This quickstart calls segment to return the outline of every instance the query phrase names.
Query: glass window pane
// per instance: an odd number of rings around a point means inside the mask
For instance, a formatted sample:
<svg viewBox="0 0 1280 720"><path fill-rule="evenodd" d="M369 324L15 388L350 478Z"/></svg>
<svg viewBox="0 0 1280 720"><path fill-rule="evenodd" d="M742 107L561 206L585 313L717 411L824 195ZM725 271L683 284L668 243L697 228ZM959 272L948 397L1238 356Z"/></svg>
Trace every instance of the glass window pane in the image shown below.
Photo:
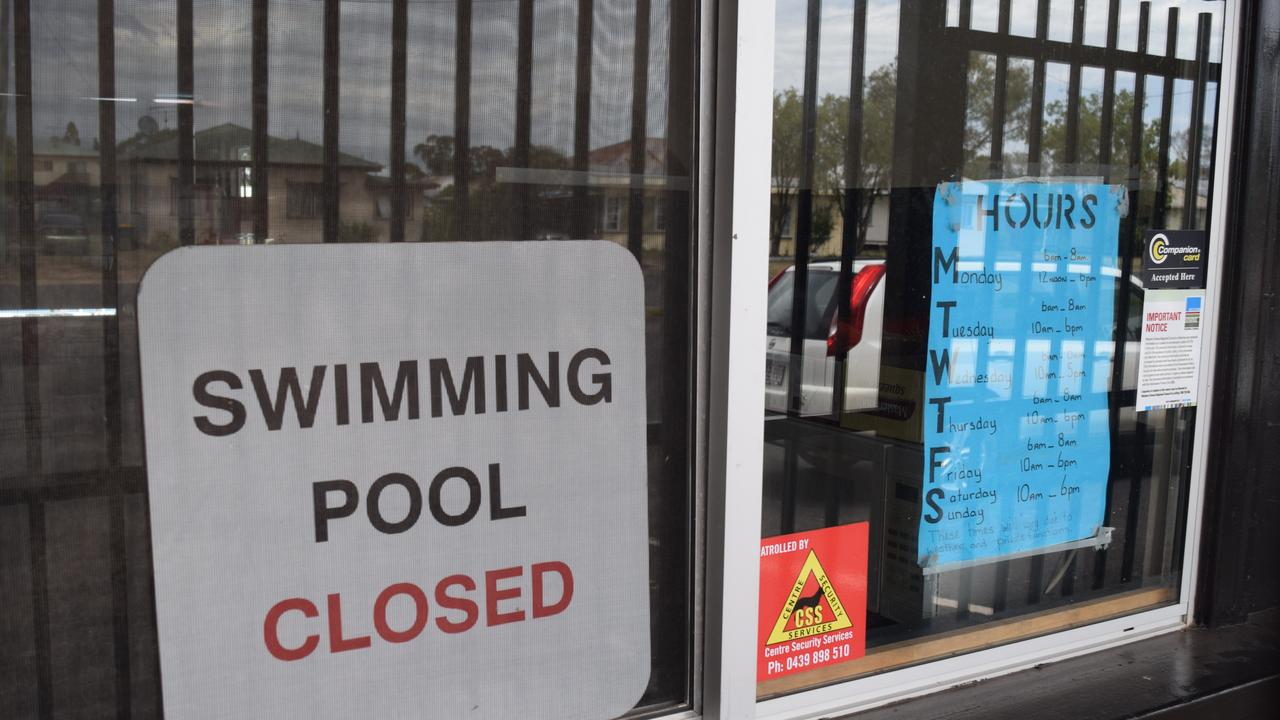
<svg viewBox="0 0 1280 720"><path fill-rule="evenodd" d="M0 654L20 656L21 673L0 676L0 696L16 699L19 715L61 712L87 716L156 715L160 699L142 420L136 299L141 278L161 255L185 245L581 240L624 246L643 271L646 399L647 509L651 672L635 713L686 708L693 702L694 555L693 416L695 296L692 177L696 142L696 3L557 0L480 2L251 0L115 0L113 14L76 0L23 3L0 0L0 170L4 177L0 224L0 578L18 603L6 603L5 627L22 628ZM317 312L315 332L331 332Z"/></svg>
<svg viewBox="0 0 1280 720"><path fill-rule="evenodd" d="M1180 63L1163 65L1152 54L1120 58L1099 50L1107 42L1105 3L1085 3L1085 44L1072 44L1073 9L1082 3L1049 2L1047 38L1028 44L1035 37L1035 3L1012 3L1008 40L997 38L1001 2L901 3L890 0L779 3L775 54L758 693L765 698L1177 602L1194 409L1136 408L1137 364L1141 355L1144 234L1150 229L1204 228L1210 173L1216 72L1215 36L1198 52L1181 40L1205 12L1215 35L1221 3L1119 6L1121 47L1145 16L1152 38L1176 21ZM832 63L816 44L838 43L852 58L841 67ZM961 5L970 6L973 28L957 21ZM1215 64L1199 75L1195 57Z"/></svg>

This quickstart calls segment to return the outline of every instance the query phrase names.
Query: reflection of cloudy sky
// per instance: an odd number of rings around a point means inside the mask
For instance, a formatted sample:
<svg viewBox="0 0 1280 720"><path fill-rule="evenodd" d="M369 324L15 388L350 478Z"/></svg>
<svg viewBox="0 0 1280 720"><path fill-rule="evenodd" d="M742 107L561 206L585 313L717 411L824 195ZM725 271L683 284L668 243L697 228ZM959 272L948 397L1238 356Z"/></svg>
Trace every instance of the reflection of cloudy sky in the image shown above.
<svg viewBox="0 0 1280 720"><path fill-rule="evenodd" d="M819 48L819 94L848 94L853 22L852 0L829 0L823 3L821 22L822 27ZM803 88L803 81L807 0L777 0L774 87L780 89L790 87ZM899 1L895 0L869 0L867 16L867 39L865 65L868 74L881 66L894 62L897 54Z"/></svg>
<svg viewBox="0 0 1280 720"><path fill-rule="evenodd" d="M87 98L97 96L96 7L82 0L42 0L32 4L35 132L39 136L59 134L72 119L87 142L97 135L97 106ZM389 130L390 0L345 0L342 4L341 143L343 150L386 164ZM322 0L274 0L271 4L270 133L320 142L322 127ZM163 126L176 126L175 107L154 104L154 97L175 93L176 16L174 0L116 0L117 96L137 98L137 102L118 104L118 136L132 136L140 116L150 113ZM203 129L226 121L250 126L250 0L195 0L196 128ZM454 2L410 0L408 39L408 149L431 134L452 134L454 103ZM505 147L513 142L517 2L513 0L475 0L473 12L472 142ZM533 141L567 150L572 146L576 43L576 0L539 0L535 5ZM591 147L598 147L627 139L630 125L633 0L595 0ZM852 0L827 0L823 3L819 85L821 93L847 93L852 30ZM1220 58L1223 4L1209 0L1152 0L1149 46L1152 53L1164 52L1168 7L1181 8L1177 56L1193 58L1197 13L1213 14L1211 57ZM801 87L803 78L805 0L778 0L775 88ZM649 135L664 133L667 2L654 0L651 25ZM895 60L898 37L898 0L869 0L866 72ZM1086 0L1085 43L1105 44L1106 0ZM1120 48L1136 49L1139 0L1121 0ZM1051 0L1050 38L1069 40L1071 0ZM1012 2L1011 33L1034 35L1035 2ZM994 31L998 0L973 0L973 27ZM958 16L958 0L949 0L950 22ZM1051 96L1059 79L1050 74L1048 91Z"/></svg>
<svg viewBox="0 0 1280 720"><path fill-rule="evenodd" d="M1165 49L1169 8L1178 7L1180 14L1176 56L1193 60L1198 14L1204 12L1212 15L1210 58L1220 61L1223 26L1223 2L1219 0L1151 0L1148 52L1161 55ZM822 5L822 25L818 82L820 94L848 94L853 0L826 0ZM803 86L806 10L809 0L778 0L776 14L777 27L774 84L775 89ZM868 0L866 63L867 73L895 60L897 48L899 0ZM1090 45L1105 46L1108 0L1086 0L1084 43ZM1120 49L1136 50L1140 0L1121 0L1117 43ZM1050 0L1049 39L1070 42L1073 0ZM1033 0L1015 0L1011 3L1010 32L1016 35L1035 36L1036 4ZM996 32L999 0L972 0L972 28ZM959 0L948 0L948 24L958 24Z"/></svg>
<svg viewBox="0 0 1280 720"><path fill-rule="evenodd" d="M96 6L79 0L43 0L32 4L35 135L61 135L68 121L74 121L87 145L97 136L97 103L88 99L97 96ZM385 164L388 160L391 9L389 0L343 0L341 16L341 149ZM323 124L323 3L319 0L273 0L270 17L270 134L320 142ZM176 13L173 0L116 0L116 96L138 100L117 104L119 139L133 135L141 115L152 115L162 127L177 127L175 106L158 104L153 99L176 93ZM249 0L195 0L194 5L195 124L198 131L224 122L251 125L251 5ZM410 0L407 60L407 150L431 134L453 134L456 5L452 2ZM518 3L513 0L476 0L473 5L471 142L506 147L513 144ZM535 5L533 88L533 142L571 151L573 134L577 0L539 0ZM594 13L591 147L628 140L630 132L634 14L634 0L596 0ZM666 95L667 2L652 2L648 135L663 136Z"/></svg>

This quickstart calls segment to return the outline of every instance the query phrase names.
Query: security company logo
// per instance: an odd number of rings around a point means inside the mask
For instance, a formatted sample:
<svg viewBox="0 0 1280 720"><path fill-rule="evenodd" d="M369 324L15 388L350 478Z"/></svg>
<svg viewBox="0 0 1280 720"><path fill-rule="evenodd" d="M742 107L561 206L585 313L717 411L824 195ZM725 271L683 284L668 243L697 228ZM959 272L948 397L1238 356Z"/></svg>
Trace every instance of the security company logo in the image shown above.
<svg viewBox="0 0 1280 720"><path fill-rule="evenodd" d="M760 584L757 626L757 679L763 682L865 656L869 522L863 521L844 525L762 538L760 550Z"/></svg>
<svg viewBox="0 0 1280 720"><path fill-rule="evenodd" d="M800 570L765 645L771 645L850 628L853 624L814 550L810 550Z"/></svg>
<svg viewBox="0 0 1280 720"><path fill-rule="evenodd" d="M1167 258L1168 237L1162 233L1154 235L1149 247L1150 260L1155 264L1163 264Z"/></svg>

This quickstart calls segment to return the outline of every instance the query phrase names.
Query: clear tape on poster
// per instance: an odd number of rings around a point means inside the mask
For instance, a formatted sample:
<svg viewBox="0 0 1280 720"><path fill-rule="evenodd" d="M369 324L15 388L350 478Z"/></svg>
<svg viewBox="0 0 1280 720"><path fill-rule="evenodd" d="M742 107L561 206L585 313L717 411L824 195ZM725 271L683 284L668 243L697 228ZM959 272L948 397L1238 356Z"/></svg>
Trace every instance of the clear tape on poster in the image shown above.
<svg viewBox="0 0 1280 720"><path fill-rule="evenodd" d="M1114 528L1102 526L1098 528L1094 535L1080 540L999 556L960 561L939 565L933 564L934 557L930 556L921 567L923 574L927 576L1021 558L1080 549L1106 549L1111 543Z"/></svg>

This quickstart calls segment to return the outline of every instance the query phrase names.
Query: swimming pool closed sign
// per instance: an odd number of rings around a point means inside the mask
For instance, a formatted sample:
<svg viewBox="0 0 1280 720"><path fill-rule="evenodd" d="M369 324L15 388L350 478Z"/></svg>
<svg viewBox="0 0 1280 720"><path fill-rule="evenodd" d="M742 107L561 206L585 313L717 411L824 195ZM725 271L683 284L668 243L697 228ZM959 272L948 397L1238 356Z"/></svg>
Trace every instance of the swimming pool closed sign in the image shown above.
<svg viewBox="0 0 1280 720"><path fill-rule="evenodd" d="M163 256L146 274L139 296L140 346L161 668L166 716L177 718L308 717L614 717L638 701L649 677L648 531L646 509L643 289L638 264L618 246L599 242L192 247Z"/></svg>

